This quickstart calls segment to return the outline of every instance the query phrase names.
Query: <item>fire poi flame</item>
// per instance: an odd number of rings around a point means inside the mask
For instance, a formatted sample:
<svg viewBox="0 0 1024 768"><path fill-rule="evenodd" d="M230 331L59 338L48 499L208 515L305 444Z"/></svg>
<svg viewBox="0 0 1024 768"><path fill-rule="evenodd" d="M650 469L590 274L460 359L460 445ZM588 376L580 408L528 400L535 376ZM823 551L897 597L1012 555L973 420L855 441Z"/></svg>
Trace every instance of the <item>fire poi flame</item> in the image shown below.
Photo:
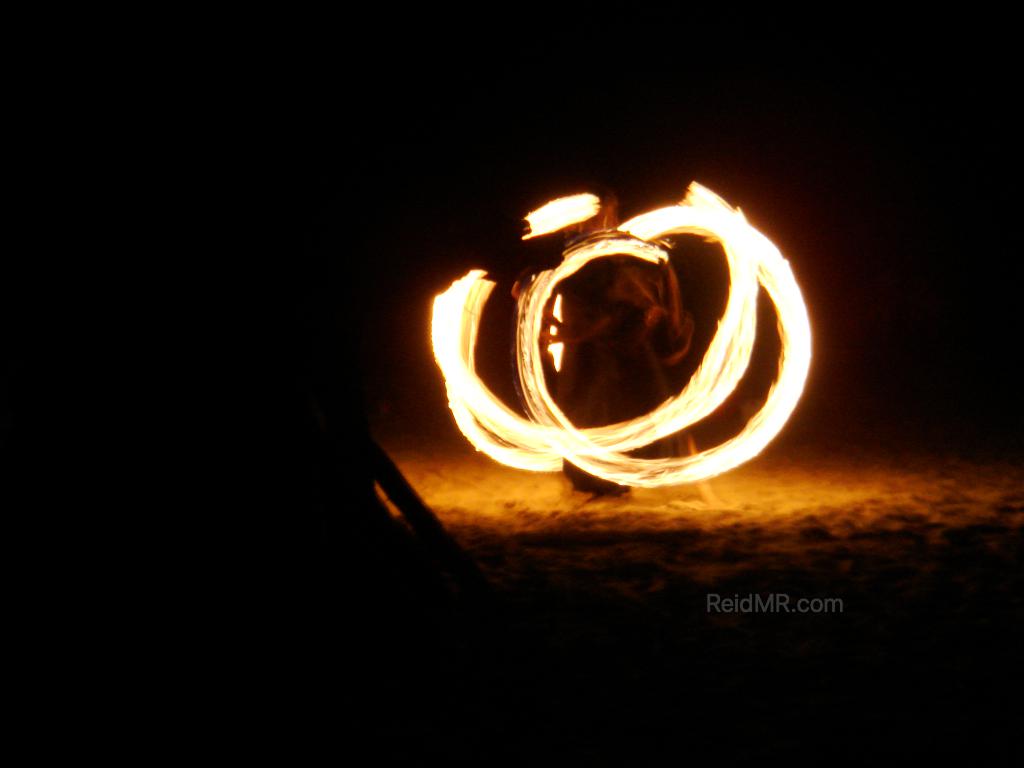
<svg viewBox="0 0 1024 768"><path fill-rule="evenodd" d="M743 214L706 188L693 181L682 203L641 214L619 226L617 233L570 248L557 268L541 272L518 296L517 361L528 418L520 416L495 397L474 372L474 352L482 310L494 285L480 269L471 271L434 299L432 322L433 353L445 379L450 408L461 431L476 448L502 464L530 471L558 471L564 458L591 474L623 485L652 487L695 482L726 472L756 456L781 430L801 396L810 364L811 334L805 303L789 265L776 246L747 222ZM730 277L730 292L723 317L698 369L682 391L642 417L606 426L578 430L552 399L545 379L540 341L544 309L559 283L599 257L628 255L654 263L670 259L658 240L673 234L696 234L718 241L724 249ZM758 282L776 307L781 345L778 375L763 406L735 437L688 457L641 459L625 454L688 427L712 413L732 393L748 367L755 337ZM553 201L527 216L532 236L555 231L593 216L599 208L593 195L578 195Z"/></svg>

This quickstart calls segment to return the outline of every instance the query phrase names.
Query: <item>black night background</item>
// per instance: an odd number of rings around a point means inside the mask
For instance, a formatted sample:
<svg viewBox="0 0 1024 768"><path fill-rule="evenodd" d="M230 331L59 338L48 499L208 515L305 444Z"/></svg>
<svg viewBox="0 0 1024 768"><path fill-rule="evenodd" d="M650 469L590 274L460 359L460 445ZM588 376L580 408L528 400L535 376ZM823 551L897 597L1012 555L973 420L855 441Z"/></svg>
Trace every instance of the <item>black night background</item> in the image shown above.
<svg viewBox="0 0 1024 768"><path fill-rule="evenodd" d="M270 733L350 759L568 765L702 765L809 756L821 761L929 760L946 754L980 763L1019 760L1020 653L1024 644L1020 358L1017 80L999 51L969 60L940 45L926 55L881 52L866 41L858 58L826 61L820 44L776 68L767 56L730 68L680 45L634 39L608 56L568 35L561 49L537 41L500 54L479 43L460 50L400 38L407 54L361 60L323 53L307 66L264 67L238 139L247 149L259 215L247 218L245 240L266 242L251 258L264 286L251 300L269 321L261 369L275 382L286 413L284 436L273 453L273 477L252 477L254 489L275 485L256 510L237 515L259 547L234 577L243 593L262 603L254 632L264 638L251 685ZM530 253L520 239L524 214L553 197L583 191L614 191L625 217L677 201L693 179L719 193L780 247L801 285L812 321L813 358L804 396L782 433L755 460L711 482L720 506L686 487L593 500L574 493L562 476L517 472L476 453L455 427L429 344L431 300L472 267L486 269L499 280L480 343L480 368L497 393L515 405L508 367L509 287ZM708 593L839 597L845 609L838 614L716 614L705 609ZM712 258L682 286L707 342L725 276ZM772 351L755 356L748 396L762 396L776 365ZM738 400L698 438L727 433L744 411ZM772 350L773 314L762 301L763 343Z"/></svg>

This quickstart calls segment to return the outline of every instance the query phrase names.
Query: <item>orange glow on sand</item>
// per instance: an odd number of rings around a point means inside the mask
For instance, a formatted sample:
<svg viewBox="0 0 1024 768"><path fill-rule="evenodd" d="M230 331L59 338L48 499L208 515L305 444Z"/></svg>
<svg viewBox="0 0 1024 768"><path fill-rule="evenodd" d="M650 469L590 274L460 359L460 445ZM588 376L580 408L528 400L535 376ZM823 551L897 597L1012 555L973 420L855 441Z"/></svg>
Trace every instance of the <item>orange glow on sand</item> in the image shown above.
<svg viewBox="0 0 1024 768"><path fill-rule="evenodd" d="M386 444L407 477L457 540L474 553L506 552L507 557L490 577L500 580L505 568L512 574L519 565L516 558L553 568L564 562L583 588L591 588L589 564L613 570L626 562L660 562L667 572L679 571L698 579L713 579L752 568L819 562L824 558L842 568L844 562L863 554L891 556L895 561L914 556L920 541L944 547L950 531L992 528L991 543L1010 559L1014 540L999 533L1011 522L1005 510L1019 508L1024 468L1013 462L978 464L956 458L875 454L829 454L809 448L765 455L715 480L716 503L710 503L694 489L639 488L622 497L596 498L573 492L568 480L560 474L525 474L491 461L455 443L420 445L407 435ZM566 540L581 542L581 547L564 548ZM728 549L736 550L736 558L720 556Z"/></svg>

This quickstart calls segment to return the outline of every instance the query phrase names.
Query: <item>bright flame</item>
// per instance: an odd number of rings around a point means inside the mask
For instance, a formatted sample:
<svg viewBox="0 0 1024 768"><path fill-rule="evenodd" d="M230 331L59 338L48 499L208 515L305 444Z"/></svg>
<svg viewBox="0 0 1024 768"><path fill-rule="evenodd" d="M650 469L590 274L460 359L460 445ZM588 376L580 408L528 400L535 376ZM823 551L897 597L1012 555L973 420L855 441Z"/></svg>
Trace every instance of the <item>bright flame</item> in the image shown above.
<svg viewBox="0 0 1024 768"><path fill-rule="evenodd" d="M553 359L555 371L560 373L562 356L564 351L564 342L550 342L547 348ZM553 315L557 321L562 322L562 317L561 307L562 301L562 295L558 294L555 299L553 310ZM549 329L551 336L558 336L558 326L552 324Z"/></svg>
<svg viewBox="0 0 1024 768"><path fill-rule="evenodd" d="M533 211L525 217L530 230L522 239L528 239L560 230L568 226L588 220L597 214L600 209L600 199L593 194L583 193L556 199Z"/></svg>
<svg viewBox="0 0 1024 768"><path fill-rule="evenodd" d="M432 331L435 358L445 378L451 410L462 432L478 450L507 465L537 471L559 470L563 457L590 473L619 484L650 487L697 481L720 474L756 456L780 431L800 398L809 368L812 337L804 301L789 265L775 246L713 192L693 182L683 203L640 215L618 227L622 234L584 243L568 251L559 267L543 272L518 296L517 358L529 419L518 416L494 396L475 374L473 358L480 315L493 284L477 269L454 283L449 290L435 298ZM573 426L551 397L545 380L539 342L545 307L558 284L597 257L626 254L655 263L668 260L668 253L652 241L677 233L704 235L722 243L730 273L730 294L724 314L703 361L683 391L644 416L608 426L580 430ZM748 366L755 336L758 281L776 306L782 347L779 374L763 406L738 435L720 445L686 458L638 459L625 453L685 428L710 414L731 394Z"/></svg>
<svg viewBox="0 0 1024 768"><path fill-rule="evenodd" d="M560 373L562 356L564 351L564 344L561 342L553 342L548 347L548 352L552 355L555 371Z"/></svg>

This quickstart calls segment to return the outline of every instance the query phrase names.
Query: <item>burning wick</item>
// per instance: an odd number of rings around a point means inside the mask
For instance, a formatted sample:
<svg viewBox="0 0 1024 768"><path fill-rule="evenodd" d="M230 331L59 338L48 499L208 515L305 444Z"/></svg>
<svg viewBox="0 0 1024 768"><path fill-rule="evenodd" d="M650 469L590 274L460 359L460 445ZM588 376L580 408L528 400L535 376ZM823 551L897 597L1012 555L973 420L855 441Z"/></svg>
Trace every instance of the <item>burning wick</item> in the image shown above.
<svg viewBox="0 0 1024 768"><path fill-rule="evenodd" d="M475 373L474 352L482 309L494 284L474 269L434 299L432 330L433 353L445 379L450 408L461 431L478 450L509 466L535 471L558 471L564 458L591 474L622 485L649 487L696 482L728 471L756 456L780 432L802 394L811 358L811 334L806 308L789 264L774 245L717 195L694 181L682 203L641 214L618 227L620 234L570 247L558 268L542 272L518 297L517 361L529 418L520 417L492 394ZM730 292L725 311L704 358L683 391L647 414L621 423L580 430L571 423L552 398L546 384L540 342L546 306L560 283L596 258L627 255L657 264L670 258L657 241L672 234L697 234L722 243L730 273ZM758 282L776 306L781 344L779 374L761 410L754 414L738 435L719 445L688 457L639 459L625 453L686 428L709 415L732 393L748 367L755 336ZM596 215L600 204L594 195L578 195L553 201L527 216L532 237L563 228ZM564 345L554 341L547 346L558 370ZM594 206L590 215L583 217L584 203ZM555 317L560 314L560 296L555 298Z"/></svg>

